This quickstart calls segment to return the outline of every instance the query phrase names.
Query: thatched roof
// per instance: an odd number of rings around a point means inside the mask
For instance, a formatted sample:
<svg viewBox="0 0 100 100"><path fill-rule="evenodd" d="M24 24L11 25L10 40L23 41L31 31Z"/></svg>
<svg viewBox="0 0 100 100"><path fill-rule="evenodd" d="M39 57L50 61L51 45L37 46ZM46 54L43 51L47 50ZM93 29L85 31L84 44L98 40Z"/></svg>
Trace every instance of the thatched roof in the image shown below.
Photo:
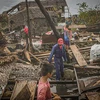
<svg viewBox="0 0 100 100"><path fill-rule="evenodd" d="M40 0L44 7L47 6L52 6L50 5L55 6L67 6L66 0ZM15 10L17 7L19 11L20 10L21 10L26 7L26 3L24 2L22 2L14 6L10 9L4 12L8 13ZM36 2L34 1L29 1L28 3L29 7L37 7L38 6Z"/></svg>
<svg viewBox="0 0 100 100"><path fill-rule="evenodd" d="M30 19L39 18L45 18L45 17L38 7L33 8L32 6L29 11L30 15ZM48 13L53 17L57 17L56 13L53 12L55 11L49 11ZM26 12L25 10L24 12Z"/></svg>
<svg viewBox="0 0 100 100"><path fill-rule="evenodd" d="M47 6L48 4L48 6L52 5L61 6L67 6L66 1L67 0L40 0L43 6ZM33 6L37 6L37 3L34 1L29 1L28 3L30 7ZM21 6L26 5L25 2L21 2L20 4Z"/></svg>
<svg viewBox="0 0 100 100"><path fill-rule="evenodd" d="M27 21L27 16L26 9L23 10L16 13L11 16L10 17L10 21L12 21L13 22L13 26L17 25L15 26L25 25ZM30 7L29 10L29 16L31 20L38 19L45 19L45 17L38 7ZM49 11L48 13L53 17L57 17L56 13L53 12L55 11Z"/></svg>

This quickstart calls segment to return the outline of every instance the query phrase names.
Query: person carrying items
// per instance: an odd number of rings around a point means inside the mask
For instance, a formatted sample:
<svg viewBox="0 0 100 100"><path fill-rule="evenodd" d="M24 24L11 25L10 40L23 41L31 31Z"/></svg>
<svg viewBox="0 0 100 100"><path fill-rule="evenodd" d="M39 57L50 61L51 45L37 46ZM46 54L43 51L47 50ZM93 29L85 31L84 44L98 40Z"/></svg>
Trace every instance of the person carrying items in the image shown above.
<svg viewBox="0 0 100 100"><path fill-rule="evenodd" d="M51 93L50 87L50 83L49 83L48 79L51 78L51 77L53 73L54 66L51 64L47 62L45 62L41 64L41 77L38 84L37 98L37 100L61 100L60 96L56 95L58 94Z"/></svg>
<svg viewBox="0 0 100 100"><path fill-rule="evenodd" d="M67 61L65 47L64 46L64 42L62 38L59 38L58 41L59 42L52 47L52 51L51 52L48 60L50 64L52 62L52 58L54 54L54 62L56 70L56 80L60 80L62 76L63 79L64 75L63 68L64 68L63 61L64 58L64 61Z"/></svg>

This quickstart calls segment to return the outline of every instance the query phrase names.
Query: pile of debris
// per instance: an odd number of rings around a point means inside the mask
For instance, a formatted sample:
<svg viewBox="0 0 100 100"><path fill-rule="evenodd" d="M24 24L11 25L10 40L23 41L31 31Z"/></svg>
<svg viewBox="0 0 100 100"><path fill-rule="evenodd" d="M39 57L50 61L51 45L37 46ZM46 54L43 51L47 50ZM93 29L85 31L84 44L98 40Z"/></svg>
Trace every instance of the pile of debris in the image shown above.
<svg viewBox="0 0 100 100"><path fill-rule="evenodd" d="M70 91L78 91L76 92L80 94L76 96L81 98L87 100L87 98L90 100L92 100L90 96L92 91L93 96L94 95L98 95L99 98L100 88L99 86L100 78L97 76L100 75L100 70L99 66L91 66L89 62L90 58L90 52L91 46L95 43L97 43L97 41L88 41L90 42L85 41L83 42L75 41L74 44L71 44L69 52L69 55L71 59L71 63L64 63L65 67L64 74L65 72L65 78L64 82L66 82L63 84L62 80L61 80L58 82L55 81L55 72L52 79L50 80L54 80L54 84L55 83L58 85L60 82L62 86L63 85L68 83L70 85L69 83L71 82L73 84L74 81L75 87L74 90L70 89ZM46 52L41 52L35 53L37 52L32 53L24 48L20 49L16 49L12 51L10 51L10 49L5 46L3 50L4 51L2 54L2 51L0 57L1 61L0 66L1 79L0 81L2 85L1 87L5 85L6 86L8 78L9 79L15 81L19 80L30 81L38 81L40 72L40 68L39 64L44 60L47 60L50 53L50 51L48 51L48 48L52 46L48 44L50 46L44 51ZM67 98L70 95L66 95ZM90 81L90 77L91 79L93 81ZM37 62L37 66L36 64L35 62ZM96 99L94 100L98 100L100 99ZM66 85L66 86L67 87L69 85ZM21 83L20 81L21 85L23 82ZM72 85L70 86L74 86L74 85ZM68 81L69 79L70 81ZM47 47L47 44L46 45ZM97 78L94 78L95 77Z"/></svg>

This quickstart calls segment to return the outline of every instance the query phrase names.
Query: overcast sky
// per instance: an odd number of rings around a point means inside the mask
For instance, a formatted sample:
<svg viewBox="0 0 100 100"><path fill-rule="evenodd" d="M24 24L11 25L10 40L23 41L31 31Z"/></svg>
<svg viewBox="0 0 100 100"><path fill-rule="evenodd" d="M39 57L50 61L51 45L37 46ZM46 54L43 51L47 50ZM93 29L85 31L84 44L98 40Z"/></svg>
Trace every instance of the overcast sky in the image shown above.
<svg viewBox="0 0 100 100"><path fill-rule="evenodd" d="M78 8L77 4L80 3L86 2L86 4L90 7L88 8L93 8L97 5L100 5L100 0L66 0L70 11L72 15L73 14L79 13L78 12Z"/></svg>
<svg viewBox="0 0 100 100"><path fill-rule="evenodd" d="M72 15L75 14L79 13L78 12L78 6L76 4L84 2L87 2L87 6L88 4L90 8L94 7L95 5L100 4L100 0L66 0L69 7L69 9ZM26 1L24 0L0 0L0 14L4 11L8 10L9 9L13 6L17 4L22 1ZM31 1L33 0L30 0ZM28 1L29 1L29 0L28 0Z"/></svg>

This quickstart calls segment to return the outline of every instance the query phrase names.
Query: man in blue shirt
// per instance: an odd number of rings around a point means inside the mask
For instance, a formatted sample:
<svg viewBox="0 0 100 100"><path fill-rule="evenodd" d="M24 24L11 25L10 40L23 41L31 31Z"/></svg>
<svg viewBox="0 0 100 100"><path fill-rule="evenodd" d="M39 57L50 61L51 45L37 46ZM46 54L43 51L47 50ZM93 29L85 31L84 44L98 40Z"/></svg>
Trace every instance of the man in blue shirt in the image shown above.
<svg viewBox="0 0 100 100"><path fill-rule="evenodd" d="M51 53L48 60L50 64L52 62L52 58L54 54L54 59L56 71L56 80L60 80L60 78L64 76L63 67L64 69L63 60L64 58L64 61L67 61L65 48L64 47L64 43L62 38L59 38L58 41L58 43L53 46Z"/></svg>

